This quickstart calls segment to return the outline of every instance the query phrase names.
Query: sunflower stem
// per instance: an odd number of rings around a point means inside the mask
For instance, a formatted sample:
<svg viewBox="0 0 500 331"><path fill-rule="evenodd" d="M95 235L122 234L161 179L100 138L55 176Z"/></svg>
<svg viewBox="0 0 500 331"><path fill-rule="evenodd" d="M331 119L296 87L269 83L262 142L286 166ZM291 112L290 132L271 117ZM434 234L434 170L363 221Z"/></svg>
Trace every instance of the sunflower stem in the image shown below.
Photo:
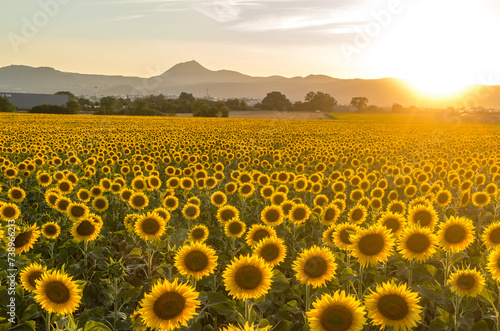
<svg viewBox="0 0 500 331"><path fill-rule="evenodd" d="M361 300L363 296L363 291L362 293L363 287L363 277L364 269L362 264L360 264L359 275L358 292L358 299Z"/></svg>
<svg viewBox="0 0 500 331"><path fill-rule="evenodd" d="M85 280L88 280L88 276L87 271L88 273L87 266L87 253L88 243L85 239L84 241L84 249L83 253L84 257L84 268Z"/></svg>
<svg viewBox="0 0 500 331"><path fill-rule="evenodd" d="M46 324L46 331L50 331L51 329L51 313L47 311L46 314L46 320L45 318Z"/></svg>
<svg viewBox="0 0 500 331"><path fill-rule="evenodd" d="M307 314L309 310L310 302L310 285L308 284L306 285L305 302L305 324L307 327L308 323L308 316Z"/></svg>
<svg viewBox="0 0 500 331"><path fill-rule="evenodd" d="M414 260L410 261L410 269L408 279L408 287L411 287L412 286L413 272L414 262L412 261Z"/></svg>
<svg viewBox="0 0 500 331"><path fill-rule="evenodd" d="M118 300L117 289L118 285L117 282L117 278L114 278L114 282L113 287L114 295L113 299L114 303L114 323L113 325L116 329L116 323L118 319L118 308L117 310Z"/></svg>

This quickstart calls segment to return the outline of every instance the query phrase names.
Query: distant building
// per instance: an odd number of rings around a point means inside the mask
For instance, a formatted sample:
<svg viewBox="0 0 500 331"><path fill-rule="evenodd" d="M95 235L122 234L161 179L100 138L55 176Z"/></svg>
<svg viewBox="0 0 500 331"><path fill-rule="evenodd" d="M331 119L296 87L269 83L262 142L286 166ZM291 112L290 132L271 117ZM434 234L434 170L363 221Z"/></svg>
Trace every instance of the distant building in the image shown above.
<svg viewBox="0 0 500 331"><path fill-rule="evenodd" d="M68 95L39 94L19 93L8 93L0 92L0 96L4 97L10 100L12 104L21 110L28 110L36 106L44 104L56 105L61 106L65 106L69 99Z"/></svg>

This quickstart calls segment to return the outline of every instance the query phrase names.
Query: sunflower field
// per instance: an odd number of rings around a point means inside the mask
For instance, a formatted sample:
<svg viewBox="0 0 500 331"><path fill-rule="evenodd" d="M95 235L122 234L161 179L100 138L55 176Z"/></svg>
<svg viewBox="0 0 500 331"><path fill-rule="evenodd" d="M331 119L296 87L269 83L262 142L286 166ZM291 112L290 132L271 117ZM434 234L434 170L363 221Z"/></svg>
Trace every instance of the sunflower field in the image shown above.
<svg viewBox="0 0 500 331"><path fill-rule="evenodd" d="M427 115L336 115L334 120L288 120L70 116L4 114L0 116L0 282L0 330L298 330L500 330L500 206L498 188L500 181L500 126L485 123L441 122Z"/></svg>

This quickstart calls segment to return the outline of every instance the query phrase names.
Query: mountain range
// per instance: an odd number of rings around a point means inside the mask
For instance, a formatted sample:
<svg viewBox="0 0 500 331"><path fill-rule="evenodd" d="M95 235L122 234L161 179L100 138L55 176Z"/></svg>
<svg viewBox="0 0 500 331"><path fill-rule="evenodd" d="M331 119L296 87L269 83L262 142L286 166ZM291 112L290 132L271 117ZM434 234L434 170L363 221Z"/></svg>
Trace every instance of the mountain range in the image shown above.
<svg viewBox="0 0 500 331"><path fill-rule="evenodd" d="M34 67L15 65L0 68L0 92L23 93L45 93L52 94L58 91L70 91L76 95L93 96L104 96L109 95L122 96L158 94L177 95L183 92L191 93L196 97L203 97L207 95L220 98L251 98L262 99L270 91L280 91L293 101L302 101L309 91L329 93L341 104L349 104L352 97L362 96L369 98L369 103L381 106L389 106L396 103L406 106L414 105L422 107L431 107L464 106L468 108L475 106L483 106L487 108L500 108L500 86L486 86L478 85L472 86L464 93L458 97L443 99L431 99L420 95L404 81L392 78L372 79L339 79L324 75L315 75L288 78L280 76L255 77L228 70L209 70L194 60L177 64L162 74L148 78L86 74L64 72L48 67Z"/></svg>

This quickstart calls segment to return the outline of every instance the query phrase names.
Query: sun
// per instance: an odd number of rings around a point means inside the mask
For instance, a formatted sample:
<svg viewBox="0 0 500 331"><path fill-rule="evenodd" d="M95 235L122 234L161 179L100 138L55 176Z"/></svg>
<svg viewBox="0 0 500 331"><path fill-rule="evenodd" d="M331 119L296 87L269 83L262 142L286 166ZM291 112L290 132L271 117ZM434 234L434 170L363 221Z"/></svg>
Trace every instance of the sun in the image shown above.
<svg viewBox="0 0 500 331"><path fill-rule="evenodd" d="M379 40L375 40L376 48L384 52L377 51L377 66L384 67L391 72L391 76L405 80L409 88L422 98L427 99L439 99L459 97L470 90L474 84L490 84L488 76L484 74L497 66L492 54L498 54L499 47L493 43L487 31L498 31L500 25L493 16L491 8L479 2L445 0L439 1L422 0L417 2L407 2L401 6L400 13L392 15L390 23L381 34Z"/></svg>

